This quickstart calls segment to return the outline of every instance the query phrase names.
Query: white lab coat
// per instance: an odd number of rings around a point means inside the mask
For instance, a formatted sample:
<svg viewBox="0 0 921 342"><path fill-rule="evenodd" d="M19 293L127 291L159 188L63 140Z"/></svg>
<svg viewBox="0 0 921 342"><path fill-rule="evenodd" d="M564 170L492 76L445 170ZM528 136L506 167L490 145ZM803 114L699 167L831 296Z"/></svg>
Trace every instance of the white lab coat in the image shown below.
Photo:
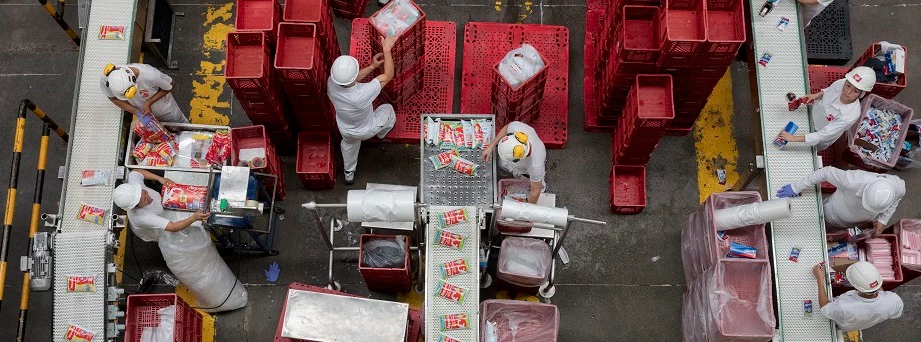
<svg viewBox="0 0 921 342"><path fill-rule="evenodd" d="M499 166L503 169L512 173L515 178L523 179L523 175L528 174L530 182L541 182L545 184L545 178L546 170L545 166L546 160L546 150L545 146L538 136L535 130L530 126L521 122L513 121L508 124L507 129L508 133L522 132L528 136L528 140L531 146L529 154L517 162L514 162L499 158Z"/></svg>
<svg viewBox="0 0 921 342"><path fill-rule="evenodd" d="M902 317L904 303L896 293L885 291L879 291L877 297L871 299L860 297L857 291L852 290L843 294L821 308L821 313L827 318L836 322L841 329L846 332L868 329L886 320Z"/></svg>
<svg viewBox="0 0 921 342"><path fill-rule="evenodd" d="M800 181L792 184L792 190L798 193L806 189L813 189L815 185L825 181L834 185L838 188L834 193L823 201L825 220L830 224L841 227L851 227L868 222L875 221L885 225L895 212L901 199L905 193L905 182L895 175L878 174L860 170L850 170L846 171L831 167L824 167L811 173ZM895 189L895 199L889 207L882 212L873 212L864 208L862 204L862 195L868 184L878 177L884 177L892 183Z"/></svg>
<svg viewBox="0 0 921 342"><path fill-rule="evenodd" d="M381 91L381 84L379 80L375 79L367 83L357 83L351 87L346 88L338 85L330 77L327 83L328 95L336 111L337 125L342 136L341 147L345 172L353 172L356 168L361 142L375 136L383 139L394 126L396 121L394 108L389 104L384 104L373 110L373 102Z"/></svg>
<svg viewBox="0 0 921 342"><path fill-rule="evenodd" d="M835 143L842 134L856 123L861 114L860 105L859 101L855 101L849 104L844 104L840 101L840 97L843 90L845 79L840 79L828 87L823 90L824 94L820 100L811 106L811 110L813 126L817 131L805 134L805 142L810 146L815 146L817 150L823 150Z"/></svg>

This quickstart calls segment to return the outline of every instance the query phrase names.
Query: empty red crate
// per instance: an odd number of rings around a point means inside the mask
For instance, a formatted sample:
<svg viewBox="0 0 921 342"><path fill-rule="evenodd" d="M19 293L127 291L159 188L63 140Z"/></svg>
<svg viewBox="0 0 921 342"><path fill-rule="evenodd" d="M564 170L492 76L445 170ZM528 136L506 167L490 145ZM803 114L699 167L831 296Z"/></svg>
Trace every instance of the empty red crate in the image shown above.
<svg viewBox="0 0 921 342"><path fill-rule="evenodd" d="M653 6L623 6L623 22L618 29L618 33L616 35L615 49L612 55L626 62L635 62L652 63L656 62L659 52L659 40L658 28L656 24L658 17L658 8Z"/></svg>
<svg viewBox="0 0 921 342"><path fill-rule="evenodd" d="M279 27L277 49L274 65L277 70L283 82L305 82L306 85L313 84L317 90L322 89L326 81L326 68L321 49L318 45L316 25L309 23L280 23Z"/></svg>
<svg viewBox="0 0 921 342"><path fill-rule="evenodd" d="M409 236L400 235L363 234L360 236L359 257L359 271L363 278L369 290L377 292L407 292L411 290L412 284L412 278L409 248ZM380 240L383 239L402 239L402 243L404 247L404 262L402 267L392 268L379 268L367 266L364 257L366 244L373 240Z"/></svg>
<svg viewBox="0 0 921 342"><path fill-rule="evenodd" d="M169 306L175 306L174 323L173 332L174 336L173 341L180 342L202 342L202 315L193 309L181 298L174 294L136 294L127 296L127 306L125 312L125 331L124 338L126 342L140 342L145 327L159 327L161 318L158 311Z"/></svg>
<svg viewBox="0 0 921 342"><path fill-rule="evenodd" d="M691 3L686 3L666 0L664 8L659 14L662 55L659 60L659 65L669 65L668 60L670 55L677 54L695 54L701 51L707 38L706 2L702 0L697 0Z"/></svg>
<svg viewBox="0 0 921 342"><path fill-rule="evenodd" d="M907 75L902 73L894 84L878 82L875 85L871 93L878 95L878 96L891 99L903 90L907 84ZM877 43L874 43L860 56L851 68L852 69L864 65L869 58L873 58L881 49L881 44ZM905 65L906 71L908 70L907 59L908 51L907 47L901 46L905 52Z"/></svg>
<svg viewBox="0 0 921 342"><path fill-rule="evenodd" d="M725 54L736 55L739 48L746 40L744 7L741 0L728 1L724 0L706 0L706 5L707 41L702 51L704 54Z"/></svg>
<svg viewBox="0 0 921 342"><path fill-rule="evenodd" d="M333 62L341 53L332 18L332 13L329 4L329 0L287 0L284 7L283 20L287 22L298 22L313 23L317 25L318 32L317 36L321 39L321 49L325 56L326 67L331 67Z"/></svg>
<svg viewBox="0 0 921 342"><path fill-rule="evenodd" d="M275 0L237 0L237 10L235 20L235 27L236 31L261 31L266 33L266 37L269 41L273 41L276 36L276 27L280 21L281 13L281 6L279 1Z"/></svg>
<svg viewBox="0 0 921 342"><path fill-rule="evenodd" d="M668 127L675 115L672 97L672 77L668 75L644 75L636 76L634 87L630 90L624 110L624 125L637 132L655 132Z"/></svg>
<svg viewBox="0 0 921 342"><path fill-rule="evenodd" d="M316 133L302 132L298 134L298 147L296 172L304 187L308 189L329 189L335 186L333 151L330 134L326 133Z"/></svg>
<svg viewBox="0 0 921 342"><path fill-rule="evenodd" d="M617 214L637 214L643 211L646 205L645 166L613 165L610 177L610 203L611 211Z"/></svg>
<svg viewBox="0 0 921 342"><path fill-rule="evenodd" d="M343 19L350 20L363 17L369 0L331 0L331 6L334 14Z"/></svg>

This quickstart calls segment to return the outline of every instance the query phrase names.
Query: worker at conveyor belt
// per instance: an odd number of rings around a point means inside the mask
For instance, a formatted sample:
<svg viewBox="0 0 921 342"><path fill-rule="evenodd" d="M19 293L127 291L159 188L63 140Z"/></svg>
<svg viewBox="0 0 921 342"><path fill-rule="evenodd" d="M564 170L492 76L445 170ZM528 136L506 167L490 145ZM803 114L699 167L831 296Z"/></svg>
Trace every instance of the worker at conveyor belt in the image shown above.
<svg viewBox="0 0 921 342"><path fill-rule="evenodd" d="M840 79L818 93L805 96L811 105L812 122L816 131L812 133L792 135L785 131L780 133L780 137L789 142L804 142L810 146L815 146L817 150L822 150L834 144L845 131L856 123L861 114L861 107L858 99L863 97L866 93L871 91L876 82L876 73L869 67L857 67L846 74L845 79Z"/></svg>
<svg viewBox="0 0 921 342"><path fill-rule="evenodd" d="M842 331L847 332L856 331L870 328L888 319L895 319L901 317L903 310L903 301L896 293L880 290L883 283L882 277L874 265L865 261L860 261L849 266L845 271L845 275L851 285L856 289L847 292L830 301L825 288L826 280L826 267L822 264L815 265L812 271L817 281L819 305L822 315L836 323Z"/></svg>
<svg viewBox="0 0 921 342"><path fill-rule="evenodd" d="M207 212L196 212L184 220L173 222L165 217L160 194L152 189L144 185L144 180L153 180L165 185L172 183L169 179L153 174L145 170L135 170L128 175L126 183L120 185L114 190L113 199L116 205L127 211L130 226L135 235L148 242L158 241L161 231L177 232L187 228L197 221L206 221L211 214Z"/></svg>
<svg viewBox="0 0 921 342"><path fill-rule="evenodd" d="M137 115L143 113L151 113L159 122L189 123L188 119L179 107L171 93L175 83L171 78L150 65L142 64L115 65L109 64L105 66L101 82L101 90L109 99L113 103L124 111Z"/></svg>
<svg viewBox="0 0 921 342"><path fill-rule="evenodd" d="M530 189L528 197L528 203L536 204L541 193L546 187L545 177L546 149L543 143L539 138L535 130L530 126L521 122L513 121L504 126L496 135L492 142L487 145L482 152L482 158L487 162L495 148L499 156L499 165L501 169L511 173L514 178L530 180Z"/></svg>
<svg viewBox="0 0 921 342"><path fill-rule="evenodd" d="M825 220L832 226L843 228L855 227L865 225L871 221L876 233L880 234L886 227L890 219L895 212L900 201L906 192L904 181L897 176L886 174L880 174L859 170L850 170L846 171L832 167L824 167L811 173L798 182L786 185L777 191L776 196L781 198L786 197L797 197L802 190L814 188L818 184L822 182L828 182L836 186L837 190L830 196L823 201Z"/></svg>
<svg viewBox="0 0 921 342"><path fill-rule="evenodd" d="M345 183L349 185L353 184L361 142L376 136L382 140L395 125L396 121L394 108L389 104L383 104L372 110L373 103L382 90L394 77L395 68L391 50L396 41L396 35L382 39L383 53L375 55L370 66L359 70L359 63L354 57L346 55L338 57L333 63L327 85L327 92L336 112L336 121L342 138L340 146L343 158ZM355 82L365 78L372 72L378 69L383 64L384 72L367 83Z"/></svg>

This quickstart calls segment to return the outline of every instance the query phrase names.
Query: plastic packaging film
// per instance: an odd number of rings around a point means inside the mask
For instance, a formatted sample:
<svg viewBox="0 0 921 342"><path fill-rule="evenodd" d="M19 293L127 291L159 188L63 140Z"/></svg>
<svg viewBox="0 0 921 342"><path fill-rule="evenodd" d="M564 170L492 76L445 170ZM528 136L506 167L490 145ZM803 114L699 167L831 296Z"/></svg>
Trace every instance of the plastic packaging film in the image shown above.
<svg viewBox="0 0 921 342"><path fill-rule="evenodd" d="M729 230L754 225L758 225L779 220L790 218L792 215L792 201L788 198L782 198L761 202L748 204L714 211L714 218L717 230Z"/></svg>
<svg viewBox="0 0 921 342"><path fill-rule="evenodd" d="M559 208L543 206L533 204L514 201L503 201L502 208L499 214L499 220L510 220L552 224L557 227L565 227L568 221L568 210L564 208Z"/></svg>
<svg viewBox="0 0 921 342"><path fill-rule="evenodd" d="M416 214L415 205L415 193L411 190L352 190L348 192L347 203L348 221L355 222L411 222L415 221Z"/></svg>

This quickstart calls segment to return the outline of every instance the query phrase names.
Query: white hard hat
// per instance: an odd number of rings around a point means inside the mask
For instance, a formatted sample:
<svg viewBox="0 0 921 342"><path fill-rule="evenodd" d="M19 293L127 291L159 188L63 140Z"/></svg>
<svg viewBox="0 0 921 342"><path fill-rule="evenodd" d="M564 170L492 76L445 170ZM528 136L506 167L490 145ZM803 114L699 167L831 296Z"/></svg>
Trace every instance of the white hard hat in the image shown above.
<svg viewBox="0 0 921 342"><path fill-rule="evenodd" d="M331 77L336 84L343 86L347 86L355 82L359 71L359 63L354 57L346 55L342 55L335 60L331 68Z"/></svg>
<svg viewBox="0 0 921 342"><path fill-rule="evenodd" d="M876 74L874 70L868 67L862 66L855 68L846 74L845 79L855 87L860 90L868 92L872 90L876 82Z"/></svg>
<svg viewBox="0 0 921 342"><path fill-rule="evenodd" d="M136 207L140 200L142 195L142 191L141 187L135 184L125 183L116 188L113 193L113 202L119 207L125 210L130 210Z"/></svg>
<svg viewBox="0 0 921 342"><path fill-rule="evenodd" d="M123 65L121 66L116 66L112 64L107 64L104 69L104 74L106 78L106 85L115 96L118 99L127 101L135 96L137 91L136 83L137 77L133 70L129 67Z"/></svg>
<svg viewBox="0 0 921 342"><path fill-rule="evenodd" d="M497 149L499 157L508 161L516 162L520 159L526 157L530 153L531 143L528 141L529 137L524 132L510 132L499 141Z"/></svg>
<svg viewBox="0 0 921 342"><path fill-rule="evenodd" d="M882 176L871 181L866 187L862 196L862 204L865 209L872 212L879 213L883 212L891 205L894 200L895 194L895 190L892 183L887 179Z"/></svg>
<svg viewBox="0 0 921 342"><path fill-rule="evenodd" d="M881 288L883 281L879 272L873 264L865 261L860 261L849 266L846 270L845 274L848 281L857 291L864 293L873 293Z"/></svg>

